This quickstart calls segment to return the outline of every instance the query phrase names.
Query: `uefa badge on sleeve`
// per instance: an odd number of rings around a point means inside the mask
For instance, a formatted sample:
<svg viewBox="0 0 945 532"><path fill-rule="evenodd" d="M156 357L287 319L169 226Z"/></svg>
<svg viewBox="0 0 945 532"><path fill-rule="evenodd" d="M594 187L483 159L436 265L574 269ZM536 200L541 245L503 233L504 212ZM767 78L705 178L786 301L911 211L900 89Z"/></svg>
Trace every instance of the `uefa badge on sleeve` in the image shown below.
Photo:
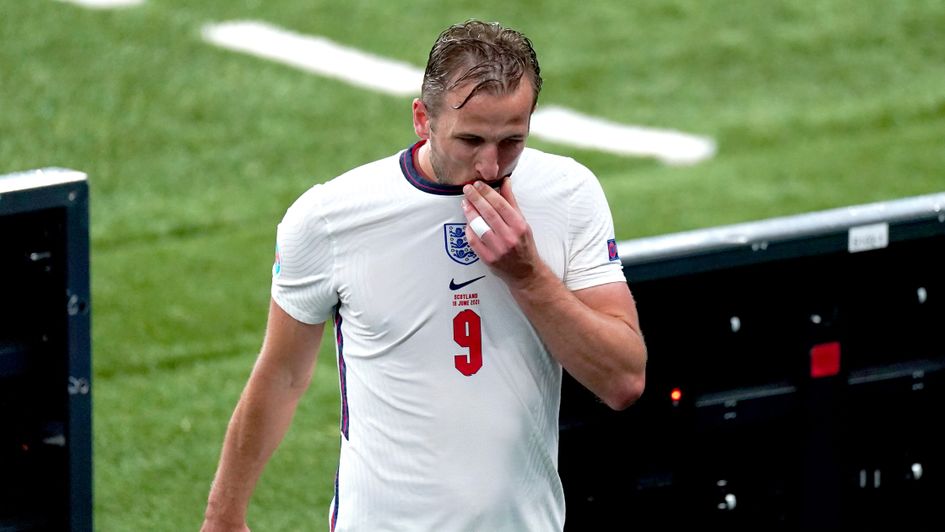
<svg viewBox="0 0 945 532"><path fill-rule="evenodd" d="M615 239L610 239L607 241L608 255L610 261L616 261L620 260L618 253L617 243Z"/></svg>
<svg viewBox="0 0 945 532"><path fill-rule="evenodd" d="M477 261L478 257L469 245L466 235L466 223L450 223L444 225L444 235L446 252L450 257L454 261L464 265L469 265Z"/></svg>
<svg viewBox="0 0 945 532"><path fill-rule="evenodd" d="M272 269L272 273L273 277L278 276L281 272L281 256L279 250L278 243L275 249L275 254L274 263Z"/></svg>

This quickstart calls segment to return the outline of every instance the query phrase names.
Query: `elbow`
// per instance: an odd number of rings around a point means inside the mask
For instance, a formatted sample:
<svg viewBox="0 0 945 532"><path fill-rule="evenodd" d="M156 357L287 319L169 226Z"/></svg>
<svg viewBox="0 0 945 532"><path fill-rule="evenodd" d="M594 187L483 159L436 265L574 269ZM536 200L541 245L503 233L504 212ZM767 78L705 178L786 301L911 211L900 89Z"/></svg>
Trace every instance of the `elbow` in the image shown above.
<svg viewBox="0 0 945 532"><path fill-rule="evenodd" d="M645 373L629 375L615 382L613 388L606 398L603 398L605 404L613 410L618 411L622 411L634 404L643 394L645 387Z"/></svg>

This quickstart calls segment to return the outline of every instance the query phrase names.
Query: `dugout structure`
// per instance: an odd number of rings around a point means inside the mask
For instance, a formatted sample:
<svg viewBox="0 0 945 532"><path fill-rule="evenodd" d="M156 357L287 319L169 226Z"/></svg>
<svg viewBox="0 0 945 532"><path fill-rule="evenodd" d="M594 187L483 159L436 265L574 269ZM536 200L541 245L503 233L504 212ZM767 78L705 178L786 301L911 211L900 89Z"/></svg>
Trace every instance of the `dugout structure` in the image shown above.
<svg viewBox="0 0 945 532"><path fill-rule="evenodd" d="M65 530L92 531L91 394L88 191L85 173L62 169L45 169L0 176L0 531Z"/></svg>
<svg viewBox="0 0 945 532"><path fill-rule="evenodd" d="M945 438L940 427L945 403L945 194L936 194L624 242L619 247L626 276L637 301L649 355L646 393L639 402L624 412L611 412L568 376L562 390L560 468L568 503L568 530L685 529L717 526L722 530L942 530L945 517L936 507L945 487Z"/></svg>

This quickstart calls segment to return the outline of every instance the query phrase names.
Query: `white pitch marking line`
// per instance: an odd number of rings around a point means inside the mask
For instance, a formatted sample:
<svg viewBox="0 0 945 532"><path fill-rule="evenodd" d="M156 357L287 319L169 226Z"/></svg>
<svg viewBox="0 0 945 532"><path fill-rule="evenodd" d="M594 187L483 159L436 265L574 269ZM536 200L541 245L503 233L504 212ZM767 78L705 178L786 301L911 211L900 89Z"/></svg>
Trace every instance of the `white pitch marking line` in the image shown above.
<svg viewBox="0 0 945 532"><path fill-rule="evenodd" d="M581 114L565 108L550 105L539 107L532 116L531 133L546 140L578 147L605 151L618 154L643 157L653 157L668 165L691 165L713 157L716 151L716 144L712 139L684 133L678 131L629 126Z"/></svg>
<svg viewBox="0 0 945 532"><path fill-rule="evenodd" d="M407 63L388 59L338 44L326 38L299 34L263 22L251 21L236 21L203 26L202 35L206 41L221 47L272 60L310 72L344 81L353 85L396 96L416 96L422 83L423 70ZM680 165L695 164L712 157L717 149L712 139L676 131L625 125L585 115L561 107L541 106L532 116L531 135L551 142L623 155L655 158L667 164Z"/></svg>
<svg viewBox="0 0 945 532"><path fill-rule="evenodd" d="M128 7L136 6L144 3L144 0L60 0L58 1L66 2L92 9L106 9Z"/></svg>
<svg viewBox="0 0 945 532"><path fill-rule="evenodd" d="M341 80L354 85L397 96L411 96L419 93L424 73L409 64L371 55L353 48L343 46L325 38L297 34L265 23L250 21L239 21L206 26L202 29L205 40L222 47L277 61L306 71Z"/></svg>

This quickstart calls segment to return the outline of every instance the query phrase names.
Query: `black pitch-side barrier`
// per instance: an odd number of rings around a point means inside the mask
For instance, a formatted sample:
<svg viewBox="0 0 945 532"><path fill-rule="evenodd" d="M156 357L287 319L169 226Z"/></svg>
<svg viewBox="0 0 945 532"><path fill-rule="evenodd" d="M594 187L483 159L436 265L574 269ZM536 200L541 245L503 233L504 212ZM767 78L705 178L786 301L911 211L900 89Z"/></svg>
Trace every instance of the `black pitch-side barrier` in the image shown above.
<svg viewBox="0 0 945 532"><path fill-rule="evenodd" d="M62 169L46 169L0 176L0 531L61 530L92 531L92 458L88 191L85 173Z"/></svg>
<svg viewBox="0 0 945 532"><path fill-rule="evenodd" d="M562 390L560 466L568 507L567 530L766 530L943 530L945 514L937 505L945 490L945 438L941 427L945 408L945 194L935 194L619 243L624 271L636 299L649 354L646 391L639 402L624 412L612 412L568 376Z"/></svg>

